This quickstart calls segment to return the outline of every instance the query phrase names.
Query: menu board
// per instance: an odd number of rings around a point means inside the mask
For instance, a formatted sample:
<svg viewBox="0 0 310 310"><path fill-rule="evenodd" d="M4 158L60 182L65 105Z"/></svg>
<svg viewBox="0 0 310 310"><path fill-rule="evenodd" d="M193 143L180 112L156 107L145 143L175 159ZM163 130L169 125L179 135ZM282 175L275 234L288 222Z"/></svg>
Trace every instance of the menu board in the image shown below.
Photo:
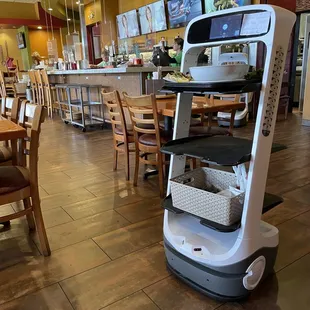
<svg viewBox="0 0 310 310"><path fill-rule="evenodd" d="M164 1L162 0L161 0L139 8L139 14L141 29L141 33L144 34L165 30L167 29L167 25L165 13Z"/></svg>
<svg viewBox="0 0 310 310"><path fill-rule="evenodd" d="M133 10L117 16L117 21L119 37L121 39L128 38L140 35L140 32L138 24L137 14L136 10Z"/></svg>

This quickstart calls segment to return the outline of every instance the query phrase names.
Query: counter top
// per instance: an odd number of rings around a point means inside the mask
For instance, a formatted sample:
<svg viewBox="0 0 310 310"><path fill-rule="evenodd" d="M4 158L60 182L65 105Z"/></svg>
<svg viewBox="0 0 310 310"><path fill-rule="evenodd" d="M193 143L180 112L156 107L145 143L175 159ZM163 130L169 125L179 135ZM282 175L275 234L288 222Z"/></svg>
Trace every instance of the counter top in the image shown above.
<svg viewBox="0 0 310 310"><path fill-rule="evenodd" d="M131 73L141 73L156 72L158 68L150 67L121 67L119 68L111 68L93 69L71 70L60 70L50 71L49 70L48 75L71 75L90 74L110 74ZM162 67L162 71L165 72L177 70L179 70L179 67Z"/></svg>

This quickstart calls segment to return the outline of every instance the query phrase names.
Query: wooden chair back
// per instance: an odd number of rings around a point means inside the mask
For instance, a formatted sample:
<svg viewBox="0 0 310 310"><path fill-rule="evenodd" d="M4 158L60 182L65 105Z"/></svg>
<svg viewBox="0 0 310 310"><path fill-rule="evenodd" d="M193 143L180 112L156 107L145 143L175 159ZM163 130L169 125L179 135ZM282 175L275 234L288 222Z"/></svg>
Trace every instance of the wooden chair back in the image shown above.
<svg viewBox="0 0 310 310"><path fill-rule="evenodd" d="M45 99L43 87L43 84L41 72L40 70L36 70L35 73L35 77L37 85L38 98L37 103L41 105L45 105Z"/></svg>
<svg viewBox="0 0 310 310"><path fill-rule="evenodd" d="M37 93L38 89L35 73L36 72L32 70L27 73L29 73L29 77L31 86L32 94L32 100L33 102L37 102L38 98L37 100Z"/></svg>
<svg viewBox="0 0 310 310"><path fill-rule="evenodd" d="M42 82L44 87L48 87L50 86L49 83L47 72L46 70L42 70L41 72Z"/></svg>
<svg viewBox="0 0 310 310"><path fill-rule="evenodd" d="M115 128L118 127L123 131L124 136L127 136L127 127L124 113L121 101L120 96L118 91L109 92L105 92L105 90L102 90L101 95L102 95L103 103L107 106L110 118L110 120L112 127L113 133L115 136Z"/></svg>
<svg viewBox="0 0 310 310"><path fill-rule="evenodd" d="M19 124L24 127L28 129L27 132L28 136L26 140L28 143L23 143L22 149L24 154L29 157L28 166L30 173L30 183L34 185L38 185L38 169L37 165L38 161L38 157L39 139L41 130L41 126L45 119L46 114L46 110L43 106L32 104L25 100L21 104L20 112L19 117Z"/></svg>
<svg viewBox="0 0 310 310"><path fill-rule="evenodd" d="M139 134L151 134L156 136L157 147L160 148L161 144L160 139L160 133L158 116L156 99L154 94L135 97L129 96L126 94L124 94L124 99L128 107L130 114L134 130L135 140L138 141Z"/></svg>
<svg viewBox="0 0 310 310"><path fill-rule="evenodd" d="M0 71L0 93L1 97L5 97L7 96L5 82L3 71Z"/></svg>
<svg viewBox="0 0 310 310"><path fill-rule="evenodd" d="M1 102L1 116L2 116L11 120L12 122L17 123L19 111L19 98L2 97Z"/></svg>

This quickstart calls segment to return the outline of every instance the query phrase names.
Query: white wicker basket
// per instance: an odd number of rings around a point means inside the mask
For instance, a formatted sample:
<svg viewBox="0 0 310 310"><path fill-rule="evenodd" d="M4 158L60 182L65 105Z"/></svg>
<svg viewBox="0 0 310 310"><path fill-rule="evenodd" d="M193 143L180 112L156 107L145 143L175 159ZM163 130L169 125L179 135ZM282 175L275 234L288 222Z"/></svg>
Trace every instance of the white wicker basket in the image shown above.
<svg viewBox="0 0 310 310"><path fill-rule="evenodd" d="M238 195L232 198L229 198L222 195L218 195L217 193L223 190L227 189L231 186L236 187L236 182L237 180L235 174L218 170L207 168L199 168L172 179L171 180L171 190L173 205L175 207L186 212L211 221L227 226L229 226L240 220L242 213L244 198L244 193Z"/></svg>

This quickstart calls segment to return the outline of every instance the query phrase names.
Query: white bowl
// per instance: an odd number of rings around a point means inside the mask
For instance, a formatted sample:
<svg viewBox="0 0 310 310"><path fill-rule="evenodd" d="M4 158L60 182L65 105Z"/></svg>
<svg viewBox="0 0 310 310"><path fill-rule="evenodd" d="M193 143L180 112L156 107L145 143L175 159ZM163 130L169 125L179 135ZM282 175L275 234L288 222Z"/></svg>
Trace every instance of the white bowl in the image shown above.
<svg viewBox="0 0 310 310"><path fill-rule="evenodd" d="M207 66L189 67L190 73L194 81L223 81L240 79L244 79L244 76L248 73L249 65L243 64L235 64L231 65L223 65L211 66Z"/></svg>

